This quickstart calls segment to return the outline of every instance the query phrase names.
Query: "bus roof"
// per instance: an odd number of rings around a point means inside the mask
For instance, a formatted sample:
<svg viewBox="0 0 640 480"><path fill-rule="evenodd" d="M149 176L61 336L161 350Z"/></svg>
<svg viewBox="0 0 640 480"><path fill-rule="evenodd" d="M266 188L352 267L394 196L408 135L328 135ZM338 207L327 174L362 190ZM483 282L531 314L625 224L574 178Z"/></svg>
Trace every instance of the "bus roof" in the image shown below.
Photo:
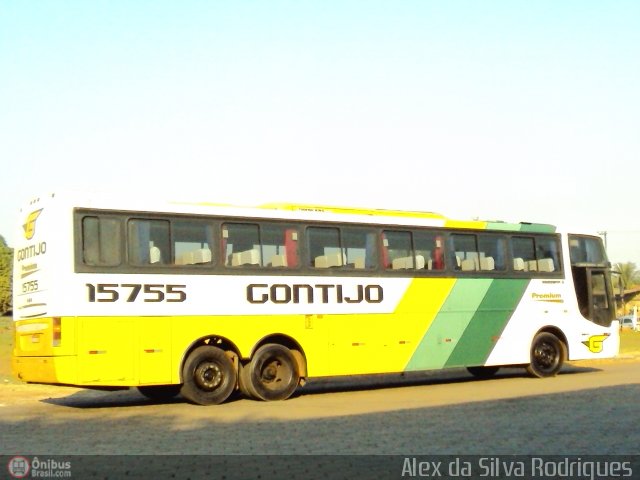
<svg viewBox="0 0 640 480"><path fill-rule="evenodd" d="M408 211L381 209L368 209L355 207L329 206L302 204L276 203L269 203L258 206L262 208L281 210L315 212L327 212L341 214L361 215L394 217L413 218L418 218L439 219L444 220L447 218L440 214L432 212Z"/></svg>
<svg viewBox="0 0 640 480"><path fill-rule="evenodd" d="M56 195L52 193L51 197L64 197L67 205L78 208L112 209L126 211L138 211L176 213L186 214L190 213L220 215L227 215L238 217L274 218L296 220L333 221L410 226L429 226L436 227L531 232L544 232L549 233L557 231L555 226L547 224L523 222L508 222L492 220L468 219L453 219L435 212L397 210L278 202L261 204L256 206L246 206L221 203L192 201L169 201L146 195L131 196L104 192L82 192L65 190Z"/></svg>

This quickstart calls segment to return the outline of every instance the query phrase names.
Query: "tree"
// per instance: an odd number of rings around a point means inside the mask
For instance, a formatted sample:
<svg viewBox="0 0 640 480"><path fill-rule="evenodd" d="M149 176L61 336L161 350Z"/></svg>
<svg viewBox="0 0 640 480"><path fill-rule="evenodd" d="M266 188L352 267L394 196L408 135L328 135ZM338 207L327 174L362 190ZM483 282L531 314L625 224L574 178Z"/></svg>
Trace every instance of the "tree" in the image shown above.
<svg viewBox="0 0 640 480"><path fill-rule="evenodd" d="M625 263L617 263L615 266L615 270L620 274L624 288L629 288L634 285L640 283L640 271L638 271L635 263L631 262L627 262Z"/></svg>
<svg viewBox="0 0 640 480"><path fill-rule="evenodd" d="M8 246L3 236L0 235L0 316L13 309L12 308L12 276L13 254L13 249Z"/></svg>

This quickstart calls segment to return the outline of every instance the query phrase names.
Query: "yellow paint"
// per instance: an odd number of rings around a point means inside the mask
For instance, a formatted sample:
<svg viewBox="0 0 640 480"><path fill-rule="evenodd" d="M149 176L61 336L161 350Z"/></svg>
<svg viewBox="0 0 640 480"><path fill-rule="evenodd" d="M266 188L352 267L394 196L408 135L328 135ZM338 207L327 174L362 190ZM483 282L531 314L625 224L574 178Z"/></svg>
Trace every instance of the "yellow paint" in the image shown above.
<svg viewBox="0 0 640 480"><path fill-rule="evenodd" d="M592 353L598 353L602 352L603 348L603 343L609 336L607 333L602 335L594 335L590 336L587 340L582 342Z"/></svg>
<svg viewBox="0 0 640 480"><path fill-rule="evenodd" d="M487 229L487 222L483 221L467 220L452 220L450 219L445 222L445 228L456 228L479 229Z"/></svg>
<svg viewBox="0 0 640 480"><path fill-rule="evenodd" d="M78 352L79 380L82 384L111 385L129 385L133 384L138 364L134 348L136 342L134 326L139 319L128 317L86 317L79 319L78 332Z"/></svg>
<svg viewBox="0 0 640 480"><path fill-rule="evenodd" d="M329 351L330 359L326 375L339 375L402 372L409 361L427 330L435 318L454 285L455 279L420 278L412 281L394 314L344 315L332 315L327 317L329 336Z"/></svg>
<svg viewBox="0 0 640 480"><path fill-rule="evenodd" d="M352 207L325 206L317 205L293 204L279 203L262 204L259 208L297 211L320 212L327 212L341 214L397 217L412 218L445 219L445 217L439 214L431 212L402 211L396 210L374 209L368 209Z"/></svg>
<svg viewBox="0 0 640 480"><path fill-rule="evenodd" d="M23 223L24 235L25 239L31 240L35 234L36 222L41 213L43 209L38 209L38 210L31 212L27 217L24 224Z"/></svg>
<svg viewBox="0 0 640 480"><path fill-rule="evenodd" d="M234 344L243 359L249 358L260 342L270 335L280 334L289 336L301 345L308 365L308 375L316 377L338 375L399 372L403 370L455 284L455 279L420 278L413 280L393 314L307 315L176 317L66 317L62 319L62 347L51 347L51 318L16 322L16 328L37 322L41 324L40 341L31 346L33 331L25 332L14 354L14 368L23 378L33 381L87 385L127 386L175 383L180 383L180 369L186 353L197 341L214 335L227 339Z"/></svg>
<svg viewBox="0 0 640 480"><path fill-rule="evenodd" d="M24 357L12 356L12 374L18 379L35 383L65 384L70 385L79 385L77 378L77 356L48 356Z"/></svg>
<svg viewBox="0 0 640 480"><path fill-rule="evenodd" d="M19 352L23 355L34 356L71 355L75 354L76 339L75 332L75 319L72 317L63 317L61 326L64 333L60 346L52 347L52 318L43 318L23 320L16 323L14 347L14 352Z"/></svg>
<svg viewBox="0 0 640 480"><path fill-rule="evenodd" d="M174 321L171 317L165 317L155 318L143 317L135 320L138 342L133 354L139 358L139 373L137 377L140 384L167 384L173 381L171 373L173 355L171 337Z"/></svg>
<svg viewBox="0 0 640 480"><path fill-rule="evenodd" d="M446 298L456 282L456 279L450 278L414 278L396 309L396 314L405 314L409 313L414 314L423 312L426 310L435 314L439 311Z"/></svg>

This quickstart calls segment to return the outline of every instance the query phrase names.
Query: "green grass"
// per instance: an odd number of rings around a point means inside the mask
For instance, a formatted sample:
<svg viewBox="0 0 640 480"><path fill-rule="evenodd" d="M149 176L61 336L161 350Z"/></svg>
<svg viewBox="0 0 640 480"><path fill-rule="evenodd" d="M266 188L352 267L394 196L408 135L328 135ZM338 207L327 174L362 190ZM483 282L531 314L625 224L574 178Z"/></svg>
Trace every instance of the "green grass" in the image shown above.
<svg viewBox="0 0 640 480"><path fill-rule="evenodd" d="M12 318L4 316L0 318L0 384L18 382L11 375L11 370L10 361L14 338L14 326ZM635 332L628 330L623 330L620 335L621 337L620 354L628 354L634 352L640 352L640 332Z"/></svg>
<svg viewBox="0 0 640 480"><path fill-rule="evenodd" d="M13 346L14 334L14 327L12 317L1 316L0 319L0 385L5 383L17 381L11 377L11 368L10 364L11 352Z"/></svg>
<svg viewBox="0 0 640 480"><path fill-rule="evenodd" d="M620 333L621 340L620 349L620 354L635 352L640 352L640 332L636 332L629 330L622 330Z"/></svg>

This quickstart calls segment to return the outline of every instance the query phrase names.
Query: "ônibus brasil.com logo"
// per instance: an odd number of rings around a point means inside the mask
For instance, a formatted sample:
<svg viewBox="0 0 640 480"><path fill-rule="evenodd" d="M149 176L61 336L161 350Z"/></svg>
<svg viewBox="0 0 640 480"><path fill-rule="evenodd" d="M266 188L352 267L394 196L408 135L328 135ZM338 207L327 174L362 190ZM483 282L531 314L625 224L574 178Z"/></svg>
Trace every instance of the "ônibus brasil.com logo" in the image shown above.
<svg viewBox="0 0 640 480"><path fill-rule="evenodd" d="M8 470L10 475L14 478L25 478L28 474L30 470L30 465L28 459L24 457L20 456L16 456L11 458L8 464Z"/></svg>
<svg viewBox="0 0 640 480"><path fill-rule="evenodd" d="M28 458L21 456L14 456L9 461L7 466L9 474L14 478L20 479L25 478L31 473L31 477L38 478L71 478L71 462L67 461L60 461L53 459L42 460L35 456L30 462Z"/></svg>

